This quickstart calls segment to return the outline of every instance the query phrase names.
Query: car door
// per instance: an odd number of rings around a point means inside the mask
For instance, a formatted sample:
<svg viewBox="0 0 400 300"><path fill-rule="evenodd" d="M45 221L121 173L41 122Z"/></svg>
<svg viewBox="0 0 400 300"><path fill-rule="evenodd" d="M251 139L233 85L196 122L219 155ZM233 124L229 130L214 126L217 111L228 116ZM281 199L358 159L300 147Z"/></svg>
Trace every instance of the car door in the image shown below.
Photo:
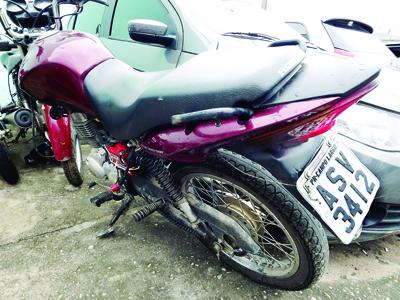
<svg viewBox="0 0 400 300"><path fill-rule="evenodd" d="M157 71L171 69L176 67L182 50L182 26L179 18L175 11L168 1L154 0L112 0L103 18L103 24L108 24L108 26L101 28L100 37L105 46L119 59L125 62L134 68L141 71ZM144 43L135 41L130 38L128 30L128 21L137 19L146 19L155 20L164 23L168 26L167 34L175 36L177 40L175 49L156 44Z"/></svg>
<svg viewBox="0 0 400 300"><path fill-rule="evenodd" d="M82 11L75 17L68 19L66 26L67 26L67 29L74 29L79 31L86 32L93 34L99 35L102 27L103 17L106 10L107 6L94 2L87 2L84 6Z"/></svg>

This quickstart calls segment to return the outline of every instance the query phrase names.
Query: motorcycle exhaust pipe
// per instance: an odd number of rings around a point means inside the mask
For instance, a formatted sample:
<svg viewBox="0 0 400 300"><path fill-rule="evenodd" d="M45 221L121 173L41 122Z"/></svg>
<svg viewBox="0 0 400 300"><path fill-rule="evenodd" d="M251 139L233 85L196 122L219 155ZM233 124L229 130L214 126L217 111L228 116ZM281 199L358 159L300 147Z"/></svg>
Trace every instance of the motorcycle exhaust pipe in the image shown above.
<svg viewBox="0 0 400 300"><path fill-rule="evenodd" d="M24 108L20 108L15 111L6 115L4 119L4 121L8 123L13 124L21 128L28 128L32 126L33 122L33 114L31 110Z"/></svg>

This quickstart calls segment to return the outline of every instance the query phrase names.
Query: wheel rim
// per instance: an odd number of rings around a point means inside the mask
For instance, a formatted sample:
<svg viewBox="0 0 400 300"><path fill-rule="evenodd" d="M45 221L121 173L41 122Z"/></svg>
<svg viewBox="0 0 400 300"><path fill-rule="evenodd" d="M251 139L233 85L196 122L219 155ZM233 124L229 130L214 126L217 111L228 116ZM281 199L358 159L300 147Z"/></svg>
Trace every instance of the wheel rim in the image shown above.
<svg viewBox="0 0 400 300"><path fill-rule="evenodd" d="M79 138L75 137L75 141L74 154L77 167L77 168L80 174L81 173L82 167L82 156Z"/></svg>
<svg viewBox="0 0 400 300"><path fill-rule="evenodd" d="M257 253L251 253L239 254L235 245L235 239L227 232L222 236L224 247L223 253L238 264L264 275L282 278L286 278L292 276L298 269L300 260L298 250L292 237L276 215L254 195L239 185L220 177L214 175L198 173L192 174L185 176L182 180L182 186L184 194L190 194L200 201L215 208L234 219L252 238L260 247L261 251Z"/></svg>

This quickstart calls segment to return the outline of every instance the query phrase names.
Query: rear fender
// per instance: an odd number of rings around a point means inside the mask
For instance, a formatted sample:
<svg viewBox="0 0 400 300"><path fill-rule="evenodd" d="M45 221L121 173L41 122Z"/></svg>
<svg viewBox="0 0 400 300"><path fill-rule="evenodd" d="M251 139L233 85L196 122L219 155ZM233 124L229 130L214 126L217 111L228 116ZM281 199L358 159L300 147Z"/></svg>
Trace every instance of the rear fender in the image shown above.
<svg viewBox="0 0 400 300"><path fill-rule="evenodd" d="M50 141L55 157L57 161L66 161L71 159L73 155L73 148L71 136L71 128L70 115L61 118L57 120L52 118L50 115L51 106L47 105L44 105L44 110L48 133Z"/></svg>
<svg viewBox="0 0 400 300"><path fill-rule="evenodd" d="M296 183L299 177L320 147L323 141L323 136L318 136L308 140L307 142L291 146L275 145L277 144L263 142L255 143L244 142L231 145L227 148L232 151L242 155L264 167L266 169L282 184L293 194L297 195Z"/></svg>

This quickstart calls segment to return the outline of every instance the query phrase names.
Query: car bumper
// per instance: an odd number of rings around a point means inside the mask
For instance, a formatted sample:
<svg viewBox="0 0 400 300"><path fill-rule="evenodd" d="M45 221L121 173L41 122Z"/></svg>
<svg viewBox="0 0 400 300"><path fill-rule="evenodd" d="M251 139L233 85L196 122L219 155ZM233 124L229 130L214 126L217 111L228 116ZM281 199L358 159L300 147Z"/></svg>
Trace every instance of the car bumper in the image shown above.
<svg viewBox="0 0 400 300"><path fill-rule="evenodd" d="M364 165L365 165L379 178L381 185L368 214L365 218L361 234L354 242L361 242L378 239L392 234L396 234L400 233L400 152L393 151L391 152L374 148L353 140L341 135L343 141L357 156ZM327 229L328 237L330 243L339 243L338 238Z"/></svg>
<svg viewBox="0 0 400 300"><path fill-rule="evenodd" d="M341 136L344 142L357 156L364 165L375 174L380 181L381 185L373 204L380 203L394 205L400 205L400 151L386 151L374 148L363 144L346 137Z"/></svg>
<svg viewBox="0 0 400 300"><path fill-rule="evenodd" d="M343 136L342 137L343 140L366 166L379 178L381 185L368 214L364 221L362 233L356 242L360 242L377 239L388 235L400 233L400 152L396 151L391 152L378 149L368 146ZM328 236L331 242L337 241L336 236Z"/></svg>
<svg viewBox="0 0 400 300"><path fill-rule="evenodd" d="M381 186L367 216L364 221L363 230L357 241L362 241L373 240L391 234L400 233L400 152L391 152L379 150L363 144L343 136L341 136L344 143L355 153L362 163L366 165L380 180ZM243 143L240 145L236 145L230 149L255 161L267 169L295 196L306 206L311 209L298 192L296 188L296 184L297 180L305 168L314 156L322 142L322 137L318 137L309 140L308 142L289 148L272 148L268 145L247 145ZM338 241L336 237L327 229L328 239L333 243Z"/></svg>
<svg viewBox="0 0 400 300"><path fill-rule="evenodd" d="M364 226L361 235L353 242L362 242L379 239L386 236L400 233L400 206L395 206L389 205L385 207L385 214L382 219L378 222L372 225ZM329 242L333 244L340 243L336 236L327 229L326 231Z"/></svg>

